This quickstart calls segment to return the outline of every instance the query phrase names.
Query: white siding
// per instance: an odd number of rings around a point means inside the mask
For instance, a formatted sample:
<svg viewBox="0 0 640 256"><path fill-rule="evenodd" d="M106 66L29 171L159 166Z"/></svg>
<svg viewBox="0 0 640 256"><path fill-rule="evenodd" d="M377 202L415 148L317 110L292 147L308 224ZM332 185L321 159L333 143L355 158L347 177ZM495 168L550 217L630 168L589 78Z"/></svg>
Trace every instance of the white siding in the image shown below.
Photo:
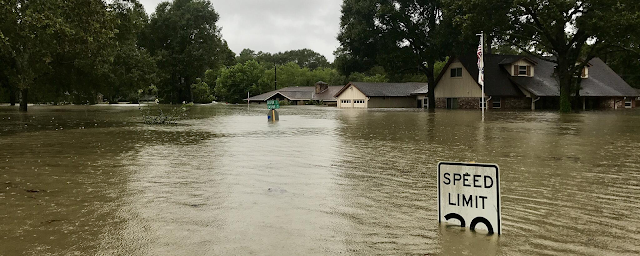
<svg viewBox="0 0 640 256"><path fill-rule="evenodd" d="M477 77L472 77L459 60L455 59L449 66L447 70L444 70L444 74L436 86L434 92L436 98L451 98L478 97L482 97L482 91L480 87L476 81ZM451 74L451 69L455 68L462 68L463 72L462 77L458 77L452 78L450 74Z"/></svg>
<svg viewBox="0 0 640 256"><path fill-rule="evenodd" d="M368 99L363 93L353 86L349 84L349 87L344 90L337 98L337 108L367 108L368 104ZM354 100L364 101L364 103L354 103ZM350 103L341 103L345 100Z"/></svg>

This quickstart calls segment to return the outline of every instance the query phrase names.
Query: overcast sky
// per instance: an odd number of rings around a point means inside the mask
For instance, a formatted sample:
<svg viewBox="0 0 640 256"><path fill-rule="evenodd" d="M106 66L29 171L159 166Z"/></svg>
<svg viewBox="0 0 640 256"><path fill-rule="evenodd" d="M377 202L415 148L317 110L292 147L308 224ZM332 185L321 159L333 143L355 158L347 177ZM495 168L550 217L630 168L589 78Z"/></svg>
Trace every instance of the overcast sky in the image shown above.
<svg viewBox="0 0 640 256"><path fill-rule="evenodd" d="M331 63L334 58L333 53L339 44L336 38L339 30L339 23L342 0L210 0L220 17L218 24L222 29L223 38L228 42L230 48L238 55L243 48L249 48L256 51L275 52L307 48L311 49L324 55ZM154 13L156 6L164 0L139 0L145 7L148 14Z"/></svg>

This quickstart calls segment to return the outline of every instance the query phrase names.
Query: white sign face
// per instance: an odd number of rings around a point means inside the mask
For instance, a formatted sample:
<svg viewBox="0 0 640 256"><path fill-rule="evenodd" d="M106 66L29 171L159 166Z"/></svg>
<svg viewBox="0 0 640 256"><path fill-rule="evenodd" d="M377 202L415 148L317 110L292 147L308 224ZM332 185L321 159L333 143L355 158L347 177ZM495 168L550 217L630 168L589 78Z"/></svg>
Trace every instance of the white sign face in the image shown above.
<svg viewBox="0 0 640 256"><path fill-rule="evenodd" d="M440 162L438 165L438 196L439 222L452 222L455 220L460 223L462 227L468 227L472 230L479 229L487 230L491 233L501 234L500 196L499 181L499 169L497 165L493 164L457 163Z"/></svg>

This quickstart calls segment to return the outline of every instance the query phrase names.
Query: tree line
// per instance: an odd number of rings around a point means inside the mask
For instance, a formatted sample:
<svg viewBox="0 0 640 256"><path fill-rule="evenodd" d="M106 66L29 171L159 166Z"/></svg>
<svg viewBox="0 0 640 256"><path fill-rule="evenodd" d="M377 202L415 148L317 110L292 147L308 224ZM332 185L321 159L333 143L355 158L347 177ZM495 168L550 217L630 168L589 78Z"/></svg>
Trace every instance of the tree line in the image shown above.
<svg viewBox="0 0 640 256"><path fill-rule="evenodd" d="M21 110L27 111L27 103L61 103L92 104L97 103L100 94L105 101L112 103L120 101L137 102L142 96L155 95L163 103L196 102L204 103L218 100L236 103L241 102L249 91L252 96L274 89L275 72L278 68L278 87L311 85L320 80L335 84L344 84L349 78L337 72L325 57L309 49L295 50L272 54L245 49L237 57L222 37L220 28L216 25L220 17L208 0L176 0L159 3L152 15L148 16L139 0L0 0L0 89L0 102L9 102L13 105L19 100ZM385 75L356 73L352 79L367 79L373 81L386 81Z"/></svg>
<svg viewBox="0 0 640 256"><path fill-rule="evenodd" d="M505 53L528 54L557 63L556 77L560 85L561 111L570 111L572 99L579 97L580 80L576 75L593 57L600 57L632 85L640 86L640 39L637 30L640 24L640 6L632 0L421 0L344 0L335 62L331 63L322 55L309 49L294 50L276 53L257 52L246 48L236 55L222 37L218 14L208 0L176 0L160 3L151 16L137 0L0 0L0 101L14 104L20 99L21 110L26 110L28 103L96 103L99 94L108 102L128 101L134 102L146 95L155 95L164 103L225 101L235 103L241 102L248 94L253 95L288 86L309 86L320 80L333 85L343 85L350 81L389 82L429 82L429 104L435 104L433 92L435 80L449 57L476 51L478 43L477 33L484 31L486 38L485 46L487 53Z"/></svg>

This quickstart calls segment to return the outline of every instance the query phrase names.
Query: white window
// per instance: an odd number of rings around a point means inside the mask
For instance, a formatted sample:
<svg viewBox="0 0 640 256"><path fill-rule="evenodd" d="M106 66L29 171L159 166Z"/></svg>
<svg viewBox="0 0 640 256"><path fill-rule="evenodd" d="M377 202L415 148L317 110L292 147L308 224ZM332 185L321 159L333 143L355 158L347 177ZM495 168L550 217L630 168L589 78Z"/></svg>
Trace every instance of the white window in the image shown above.
<svg viewBox="0 0 640 256"><path fill-rule="evenodd" d="M501 108L501 98L499 97L494 97L492 101L492 108Z"/></svg>
<svg viewBox="0 0 640 256"><path fill-rule="evenodd" d="M581 74L581 78L588 78L588 67L584 67L582 70Z"/></svg>
<svg viewBox="0 0 640 256"><path fill-rule="evenodd" d="M521 76L527 76L528 74L527 69L528 71L528 66L519 66L518 69L518 75Z"/></svg>
<svg viewBox="0 0 640 256"><path fill-rule="evenodd" d="M533 72L532 71L532 66L526 65L513 65L513 76L525 76L530 77Z"/></svg>
<svg viewBox="0 0 640 256"><path fill-rule="evenodd" d="M632 108L632 100L630 99L626 99L625 102L625 108Z"/></svg>
<svg viewBox="0 0 640 256"><path fill-rule="evenodd" d="M355 99L354 102L356 104L362 104L366 102L362 99Z"/></svg>
<svg viewBox="0 0 640 256"><path fill-rule="evenodd" d="M352 103L351 102L351 100L341 100L341 103L346 104Z"/></svg>
<svg viewBox="0 0 640 256"><path fill-rule="evenodd" d="M454 78L461 78L462 76L462 68L452 68L451 71L451 77Z"/></svg>

